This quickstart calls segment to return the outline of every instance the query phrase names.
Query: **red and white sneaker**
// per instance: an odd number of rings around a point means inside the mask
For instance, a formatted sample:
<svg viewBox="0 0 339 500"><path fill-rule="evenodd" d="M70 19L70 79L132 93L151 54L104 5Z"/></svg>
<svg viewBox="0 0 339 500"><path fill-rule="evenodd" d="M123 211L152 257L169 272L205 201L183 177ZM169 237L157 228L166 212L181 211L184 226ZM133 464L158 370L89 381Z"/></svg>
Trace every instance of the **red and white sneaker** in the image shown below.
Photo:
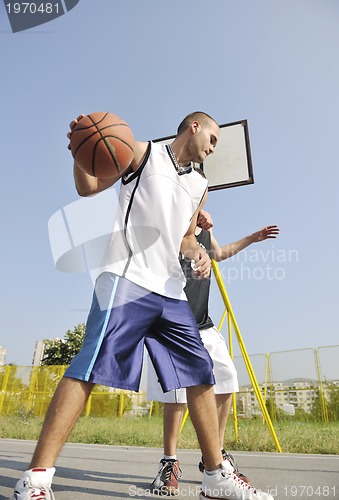
<svg viewBox="0 0 339 500"><path fill-rule="evenodd" d="M39 468L30 469L24 473L24 477L17 482L13 495L12 500L56 500L51 489L51 484L53 476L55 472L55 467L47 469Z"/></svg>
<svg viewBox="0 0 339 500"><path fill-rule="evenodd" d="M172 459L162 459L160 462L159 470L157 475L150 487L150 491L159 495L178 495L179 491L178 486L178 480L181 476L182 472L179 466L179 461Z"/></svg>

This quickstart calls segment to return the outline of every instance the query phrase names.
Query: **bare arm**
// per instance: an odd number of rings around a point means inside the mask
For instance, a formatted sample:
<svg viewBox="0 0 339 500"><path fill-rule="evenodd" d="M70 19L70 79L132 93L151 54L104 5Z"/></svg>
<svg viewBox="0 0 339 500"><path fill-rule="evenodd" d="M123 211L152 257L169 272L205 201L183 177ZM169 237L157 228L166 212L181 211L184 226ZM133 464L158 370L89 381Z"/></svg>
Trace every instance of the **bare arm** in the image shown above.
<svg viewBox="0 0 339 500"><path fill-rule="evenodd" d="M200 211L203 207L207 198L207 189L200 204L192 219L190 226L187 232L182 241L181 247L181 251L184 256L189 259L194 260L195 264L195 274L203 278L208 278L210 274L211 262L210 258L205 249L202 248L198 243L195 236L195 229L197 225L197 221L198 217Z"/></svg>
<svg viewBox="0 0 339 500"><path fill-rule="evenodd" d="M93 195L102 191L112 186L124 175L128 172L136 171L140 165L146 153L148 144L147 142L136 142L135 145L134 156L128 170L109 178L104 178L94 177L86 173L74 162L73 172L75 184L78 194L85 197ZM67 135L70 140L74 127L85 115L80 115L77 119L73 120L70 125L70 130ZM70 145L68 147L70 150Z"/></svg>
<svg viewBox="0 0 339 500"><path fill-rule="evenodd" d="M279 233L279 229L276 225L272 225L261 229L237 241L224 246L220 247L217 241L211 233L211 257L218 262L228 259L253 243L263 241L267 239L276 238Z"/></svg>

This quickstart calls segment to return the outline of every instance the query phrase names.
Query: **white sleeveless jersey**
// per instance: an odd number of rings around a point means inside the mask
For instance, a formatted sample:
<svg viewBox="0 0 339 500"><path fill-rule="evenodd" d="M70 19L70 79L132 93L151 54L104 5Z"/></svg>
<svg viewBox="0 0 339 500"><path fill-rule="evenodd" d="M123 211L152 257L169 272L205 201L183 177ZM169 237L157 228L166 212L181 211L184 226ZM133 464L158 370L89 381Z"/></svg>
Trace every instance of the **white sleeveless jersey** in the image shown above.
<svg viewBox="0 0 339 500"><path fill-rule="evenodd" d="M145 159L137 171L123 177L119 195L120 211L117 215L104 266L99 272L109 271L121 276L146 289L167 297L186 300L186 296L184 292L185 280L178 257L182 240L188 229L191 220L207 188L207 180L193 169L188 173L179 176L175 165L165 145L150 142L147 151Z"/></svg>

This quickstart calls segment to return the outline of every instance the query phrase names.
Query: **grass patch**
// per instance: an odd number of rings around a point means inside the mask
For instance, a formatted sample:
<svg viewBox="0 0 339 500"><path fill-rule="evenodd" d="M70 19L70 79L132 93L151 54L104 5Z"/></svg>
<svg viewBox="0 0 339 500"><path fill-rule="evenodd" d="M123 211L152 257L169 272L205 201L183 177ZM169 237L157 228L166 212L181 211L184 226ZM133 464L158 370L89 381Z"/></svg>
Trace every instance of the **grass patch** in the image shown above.
<svg viewBox="0 0 339 500"><path fill-rule="evenodd" d="M126 417L118 418L80 417L68 440L69 442L128 446L163 447L162 417L142 418L134 418ZM339 422L332 422L327 424L315 422L286 421L274 423L274 427L283 452L294 453L333 454L339 454ZM276 451L275 445L266 425L260 420L239 420L239 439L236 443L233 424L231 419L226 430L225 443L226 449L237 451ZM43 420L42 418L17 415L15 416L0 416L0 438L37 440ZM179 440L178 448L189 449L195 449L199 448L194 429L188 418Z"/></svg>

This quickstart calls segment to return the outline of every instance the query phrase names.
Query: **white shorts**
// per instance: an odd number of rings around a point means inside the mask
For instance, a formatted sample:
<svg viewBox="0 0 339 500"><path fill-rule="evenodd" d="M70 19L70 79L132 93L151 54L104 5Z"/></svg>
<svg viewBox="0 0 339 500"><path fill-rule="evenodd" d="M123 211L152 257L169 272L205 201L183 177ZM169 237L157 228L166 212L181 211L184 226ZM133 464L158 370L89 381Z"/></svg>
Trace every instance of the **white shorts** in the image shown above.
<svg viewBox="0 0 339 500"><path fill-rule="evenodd" d="M200 334L204 345L212 358L213 364L213 371L216 382L214 386L214 390L215 394L226 394L239 392L239 388L236 370L233 361L230 356L225 340L215 326L211 328L200 330ZM186 389L177 389L164 393L158 381L158 378L150 359L148 359L147 386L147 399L151 401L157 401L165 403L186 403Z"/></svg>

